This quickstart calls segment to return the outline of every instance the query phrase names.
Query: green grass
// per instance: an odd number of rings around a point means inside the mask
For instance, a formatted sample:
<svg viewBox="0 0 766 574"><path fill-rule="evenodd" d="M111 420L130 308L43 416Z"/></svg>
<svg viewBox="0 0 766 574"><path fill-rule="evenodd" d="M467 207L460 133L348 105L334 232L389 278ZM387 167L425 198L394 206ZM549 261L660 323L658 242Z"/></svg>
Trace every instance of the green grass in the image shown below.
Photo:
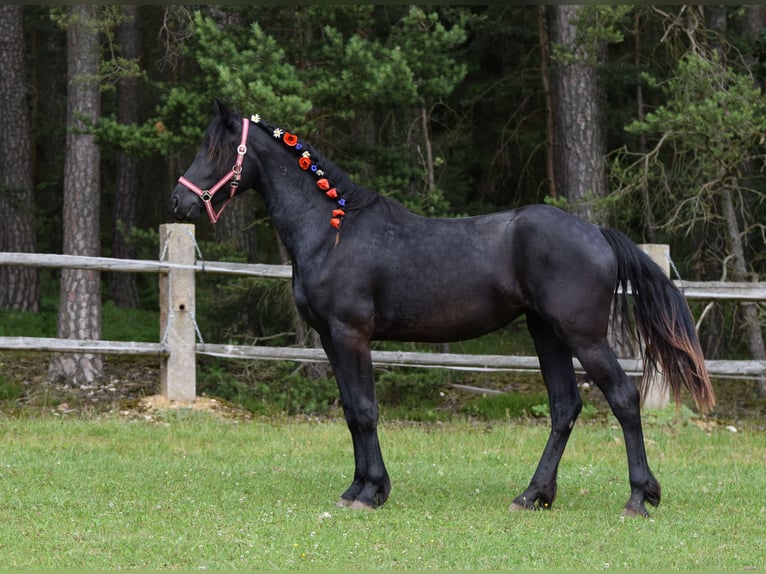
<svg viewBox="0 0 766 574"><path fill-rule="evenodd" d="M607 424L578 426L560 468L558 501L551 512L508 513L509 502L527 483L548 433L543 425L454 423L435 425L383 424L380 435L394 487L389 502L377 512L358 512L334 507L336 498L352 479L351 445L344 425L338 421L304 422L289 419L235 423L181 410L156 422L102 419L0 419L0 561L6 568L299 569L450 569L763 569L766 565L762 545L766 537L766 476L763 432L703 431L693 425L650 425L646 430L650 462L664 489L664 501L649 520L620 518L628 493L625 454L620 431Z"/></svg>

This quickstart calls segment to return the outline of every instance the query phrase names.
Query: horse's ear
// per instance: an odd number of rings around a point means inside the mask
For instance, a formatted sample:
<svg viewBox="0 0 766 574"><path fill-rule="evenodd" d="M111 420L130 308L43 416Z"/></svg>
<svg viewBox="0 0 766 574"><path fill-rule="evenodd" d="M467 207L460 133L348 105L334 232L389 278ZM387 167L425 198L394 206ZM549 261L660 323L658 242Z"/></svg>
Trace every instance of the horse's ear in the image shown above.
<svg viewBox="0 0 766 574"><path fill-rule="evenodd" d="M216 111L220 117L229 117L229 111L221 101L217 98L214 99L214 104Z"/></svg>

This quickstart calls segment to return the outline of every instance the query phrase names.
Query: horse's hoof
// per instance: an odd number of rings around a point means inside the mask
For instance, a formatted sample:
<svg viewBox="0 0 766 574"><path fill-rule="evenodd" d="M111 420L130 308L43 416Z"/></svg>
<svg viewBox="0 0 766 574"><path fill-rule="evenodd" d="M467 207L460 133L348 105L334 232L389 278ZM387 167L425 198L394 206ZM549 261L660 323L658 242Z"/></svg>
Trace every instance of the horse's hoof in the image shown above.
<svg viewBox="0 0 766 574"><path fill-rule="evenodd" d="M369 504L363 502L359 500L354 500L348 507L353 510L366 510L370 511L375 510L375 507Z"/></svg>
<svg viewBox="0 0 766 574"><path fill-rule="evenodd" d="M509 506L509 511L514 512L527 511L534 510L534 507L527 506L514 502Z"/></svg>
<svg viewBox="0 0 766 574"><path fill-rule="evenodd" d="M344 508L351 507L354 502L355 501L351 500L342 498L336 502L336 507L339 507Z"/></svg>
<svg viewBox="0 0 766 574"><path fill-rule="evenodd" d="M647 510L643 507L635 508L626 506L623 511L622 516L626 517L649 518L650 516Z"/></svg>

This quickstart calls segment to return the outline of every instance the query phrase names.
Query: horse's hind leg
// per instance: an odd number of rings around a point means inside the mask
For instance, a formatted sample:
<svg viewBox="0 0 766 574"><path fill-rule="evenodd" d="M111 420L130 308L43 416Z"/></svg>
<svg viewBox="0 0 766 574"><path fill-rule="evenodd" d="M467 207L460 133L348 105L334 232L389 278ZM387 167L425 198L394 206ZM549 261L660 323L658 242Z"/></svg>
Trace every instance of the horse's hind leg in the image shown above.
<svg viewBox="0 0 766 574"><path fill-rule="evenodd" d="M628 460L631 495L625 507L625 514L635 516L649 516L644 504L648 502L655 506L659 505L661 494L660 485L649 469L644 443L640 415L640 395L635 385L627 376L619 364L614 354L603 339L600 343L574 349L576 355L589 375L603 393L623 430Z"/></svg>
<svg viewBox="0 0 766 574"><path fill-rule="evenodd" d="M555 333L551 326L537 314L530 312L527 316L527 324L535 345L549 397L551 424L551 431L540 461L528 487L523 493L515 498L510 510L545 508L550 508L556 496L558 467L573 427L582 407L582 402L577 386L573 367L571 350Z"/></svg>

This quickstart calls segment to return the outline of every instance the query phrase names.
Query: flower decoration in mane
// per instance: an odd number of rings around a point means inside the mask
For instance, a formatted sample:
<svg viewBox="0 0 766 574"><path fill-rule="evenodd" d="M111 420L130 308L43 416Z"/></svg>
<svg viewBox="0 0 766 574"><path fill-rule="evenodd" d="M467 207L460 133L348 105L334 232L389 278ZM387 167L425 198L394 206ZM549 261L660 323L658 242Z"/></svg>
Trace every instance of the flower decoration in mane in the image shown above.
<svg viewBox="0 0 766 574"><path fill-rule="evenodd" d="M298 165L302 170L312 173L316 178L315 182L319 191L324 193L326 197L335 202L335 206L331 211L330 225L336 230L340 229L345 214L346 200L340 194L337 189L327 178L324 170L315 161L307 147L296 135L279 128L272 127L263 122L260 115L256 114L251 117L251 122L257 125L272 135L274 139L281 141L285 146L292 149L298 154L297 161Z"/></svg>

